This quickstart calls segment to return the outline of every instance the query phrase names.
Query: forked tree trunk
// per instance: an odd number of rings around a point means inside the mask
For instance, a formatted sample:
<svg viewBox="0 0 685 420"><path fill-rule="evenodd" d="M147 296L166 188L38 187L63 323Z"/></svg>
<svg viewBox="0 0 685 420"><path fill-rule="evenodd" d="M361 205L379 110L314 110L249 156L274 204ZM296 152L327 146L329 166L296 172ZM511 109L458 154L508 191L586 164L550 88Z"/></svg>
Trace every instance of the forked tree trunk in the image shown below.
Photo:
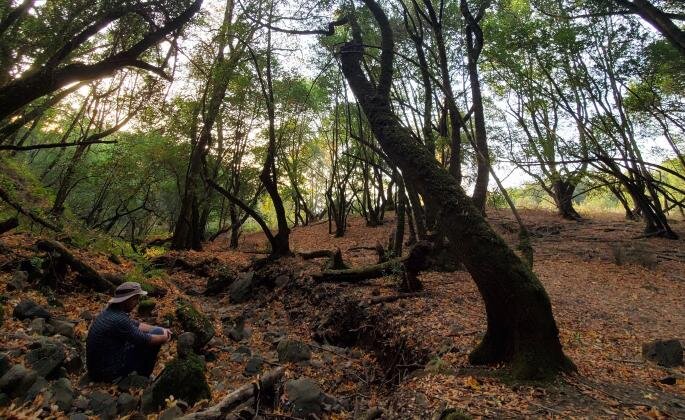
<svg viewBox="0 0 685 420"><path fill-rule="evenodd" d="M559 213L564 219L580 221L583 218L577 212L573 206L573 197L576 187L576 186L572 181L558 180L553 182L554 199Z"/></svg>
<svg viewBox="0 0 685 420"><path fill-rule="evenodd" d="M389 94L392 81L393 52L394 44L392 31L385 13L374 0L364 0L381 29L381 69L377 87L371 84L362 69L363 49L359 28L353 28L354 41L346 43L341 49L342 70L363 110L377 139L388 156L401 170L405 180L415 186L423 197L432 205L440 204L439 227L447 236L451 242L460 244L460 258L472 276L484 300L487 316L487 332L481 343L470 355L470 361L475 364L511 363L513 375L518 378L537 378L553 376L561 371L574 369L574 365L563 353L549 298L543 286L531 270L492 229L454 178L441 168L430 152L412 139L411 133L399 124L391 109Z"/></svg>

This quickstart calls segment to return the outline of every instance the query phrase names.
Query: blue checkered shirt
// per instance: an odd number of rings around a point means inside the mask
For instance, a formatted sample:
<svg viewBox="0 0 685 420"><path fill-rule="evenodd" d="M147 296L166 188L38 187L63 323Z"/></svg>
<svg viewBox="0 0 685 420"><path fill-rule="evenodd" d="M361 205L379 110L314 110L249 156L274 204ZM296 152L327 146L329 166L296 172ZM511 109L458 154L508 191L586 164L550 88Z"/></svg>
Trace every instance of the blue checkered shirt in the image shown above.
<svg viewBox="0 0 685 420"><path fill-rule="evenodd" d="M119 376L125 366L127 353L137 346L149 345L151 339L150 335L139 330L137 321L132 320L126 312L108 307L99 314L90 327L86 343L86 353L88 373L93 380L109 381Z"/></svg>

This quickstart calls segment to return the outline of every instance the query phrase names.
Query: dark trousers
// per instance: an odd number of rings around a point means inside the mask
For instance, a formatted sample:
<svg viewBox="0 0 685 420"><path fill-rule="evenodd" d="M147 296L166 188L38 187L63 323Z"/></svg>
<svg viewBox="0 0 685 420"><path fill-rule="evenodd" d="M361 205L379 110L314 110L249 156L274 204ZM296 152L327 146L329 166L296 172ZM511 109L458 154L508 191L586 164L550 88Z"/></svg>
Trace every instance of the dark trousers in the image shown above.
<svg viewBox="0 0 685 420"><path fill-rule="evenodd" d="M139 375L147 377L151 375L157 360L158 354L161 346L155 345L139 345L128 348L126 352L125 364L119 376L123 377L135 371ZM155 327L148 333L154 335L162 335L164 331L161 327Z"/></svg>

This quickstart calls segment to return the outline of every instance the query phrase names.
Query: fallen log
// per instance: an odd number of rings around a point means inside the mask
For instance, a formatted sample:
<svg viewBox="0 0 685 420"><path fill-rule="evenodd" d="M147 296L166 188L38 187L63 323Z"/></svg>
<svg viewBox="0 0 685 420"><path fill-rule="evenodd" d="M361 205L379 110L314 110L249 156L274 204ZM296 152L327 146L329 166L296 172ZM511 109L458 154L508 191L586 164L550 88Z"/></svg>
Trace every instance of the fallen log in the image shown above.
<svg viewBox="0 0 685 420"><path fill-rule="evenodd" d="M358 282L382 277L393 274L397 274L401 276L400 291L405 292L419 292L423 287L418 277L419 272L428 268L427 256L433 250L433 246L430 242L424 241L418 241L410 250L409 254L402 257L393 259L373 265L348 269L326 269L321 272L314 275L313 279L324 282Z"/></svg>
<svg viewBox="0 0 685 420"><path fill-rule="evenodd" d="M257 381L246 384L224 397L219 403L205 410L194 413L190 413L182 417L181 420L208 419L225 419L238 418L238 416L231 416L229 413L246 401L252 398L258 398L259 394L265 390L274 388L275 384L283 375L285 371L284 367L280 366L268 372Z"/></svg>
<svg viewBox="0 0 685 420"><path fill-rule="evenodd" d="M92 286L98 291L109 292L113 292L115 288L114 284L105 278L89 265L66 249L62 243L54 240L38 240L35 245L39 250L54 254L73 270L79 273L79 280Z"/></svg>
<svg viewBox="0 0 685 420"><path fill-rule="evenodd" d="M18 227L19 223L17 218L16 217L12 217L2 222L0 222L0 234L4 233Z"/></svg>
<svg viewBox="0 0 685 420"><path fill-rule="evenodd" d="M314 279L324 282L356 282L383 277L395 273L403 269L403 264L407 256L401 258L397 258L378 264L368 266L339 270L331 269L327 269L313 275Z"/></svg>

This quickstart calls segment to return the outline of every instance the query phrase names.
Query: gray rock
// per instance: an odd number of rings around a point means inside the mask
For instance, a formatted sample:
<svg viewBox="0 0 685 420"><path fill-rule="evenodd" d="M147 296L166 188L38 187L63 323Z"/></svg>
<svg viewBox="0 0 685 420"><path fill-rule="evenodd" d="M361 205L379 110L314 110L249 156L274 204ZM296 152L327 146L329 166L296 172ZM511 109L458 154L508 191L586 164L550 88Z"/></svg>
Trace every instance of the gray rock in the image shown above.
<svg viewBox="0 0 685 420"><path fill-rule="evenodd" d="M252 352L250 348L246 346L240 346L234 351L237 353L241 353L251 357L252 353Z"/></svg>
<svg viewBox="0 0 685 420"><path fill-rule="evenodd" d="M15 365L0 378L0 392L6 393L11 397L23 397L37 379L38 377L37 373L32 369L28 369L21 365Z"/></svg>
<svg viewBox="0 0 685 420"><path fill-rule="evenodd" d="M46 377L58 369L66 358L66 354L64 346L60 343L54 341L44 340L39 343L39 347L29 351L26 356L26 362L31 367L41 376L45 376Z"/></svg>
<svg viewBox="0 0 685 420"><path fill-rule="evenodd" d="M262 357L258 356L253 356L255 357L250 358L247 363L244 370L244 374L247 376L251 376L257 374L261 371L265 361Z"/></svg>
<svg viewBox="0 0 685 420"><path fill-rule="evenodd" d="M32 332L39 335L44 335L46 332L46 320L43 318L34 318L31 322L29 327Z"/></svg>
<svg viewBox="0 0 685 420"><path fill-rule="evenodd" d="M294 416L300 418L307 418L312 414L320 417L323 412L323 400L324 394L316 382L308 378L300 378L300 379L286 381L285 388L288 400L292 405L292 411Z"/></svg>
<svg viewBox="0 0 685 420"><path fill-rule="evenodd" d="M166 409L160 413L158 420L172 420L183 416L183 412L180 407L179 407L175 405L171 407L167 409Z"/></svg>
<svg viewBox="0 0 685 420"><path fill-rule="evenodd" d="M272 345L275 349L279 342L286 338L286 336L285 332L279 331L267 331L264 335L264 339L269 341L273 344Z"/></svg>
<svg viewBox="0 0 685 420"><path fill-rule="evenodd" d="M90 405L90 401L86 396L82 395L80 395L73 401L72 406L74 408L81 411L84 411L88 409Z"/></svg>
<svg viewBox="0 0 685 420"><path fill-rule="evenodd" d="M74 413L69 416L69 420L88 420L89 418L88 416L82 413Z"/></svg>
<svg viewBox="0 0 685 420"><path fill-rule="evenodd" d="M74 324L70 322L54 319L50 319L49 324L54 328L54 332L68 338L74 338L75 335Z"/></svg>
<svg viewBox="0 0 685 420"><path fill-rule="evenodd" d="M10 370L11 366L11 364L9 356L5 353L0 353L0 377L2 377L6 372Z"/></svg>
<svg viewBox="0 0 685 420"><path fill-rule="evenodd" d="M24 402L30 402L34 400L37 396L45 391L49 387L49 382L42 377L37 377L36 381L31 386L27 391L23 397Z"/></svg>
<svg viewBox="0 0 685 420"><path fill-rule="evenodd" d="M222 269L217 275L210 277L207 281L205 292L204 291L205 295L215 295L220 293L226 290L238 277L236 273L228 270L229 269Z"/></svg>
<svg viewBox="0 0 685 420"><path fill-rule="evenodd" d="M254 284L254 272L247 273L240 273L238 279L233 282L229 287L229 296L231 303L241 303L245 302L251 298Z"/></svg>
<svg viewBox="0 0 685 420"><path fill-rule="evenodd" d="M120 415L129 413L135 409L137 405L137 401L131 394L127 393L123 393L119 395L117 402L117 406L118 414Z"/></svg>
<svg viewBox="0 0 685 420"><path fill-rule="evenodd" d="M279 342L277 348L278 356L280 363L305 361L311 359L311 350L307 345L299 341L286 339Z"/></svg>
<svg viewBox="0 0 685 420"><path fill-rule="evenodd" d="M235 352L231 354L230 359L231 362L241 363L246 360L249 356L243 353Z"/></svg>
<svg viewBox="0 0 685 420"><path fill-rule="evenodd" d="M185 332L178 336L177 343L177 353L179 357L184 358L188 356L189 354L193 353L193 349L195 341L195 335L191 332Z"/></svg>
<svg viewBox="0 0 685 420"><path fill-rule="evenodd" d="M135 374L132 373L125 377L120 380L117 384L119 390L123 392L128 392L135 389L140 389L144 388L148 385L149 381L147 377Z"/></svg>
<svg viewBox="0 0 685 420"><path fill-rule="evenodd" d="M70 381L66 378L60 378L51 385L50 390L51 397L50 401L59 407L60 410L67 412L71 407L75 397L75 393Z"/></svg>
<svg viewBox="0 0 685 420"><path fill-rule="evenodd" d="M19 270L15 272L9 282L8 282L6 287L7 291L23 291L28 288L28 284L29 276L27 272Z"/></svg>
<svg viewBox="0 0 685 420"><path fill-rule="evenodd" d="M29 319L40 318L51 319L51 314L47 310L33 301L28 299L26 299L19 302L15 307L13 311L13 317L20 320Z"/></svg>
<svg viewBox="0 0 685 420"><path fill-rule="evenodd" d="M679 340L671 339L673 340L656 340L642 345L642 354L645 359L666 367L673 367L683 365L683 347Z"/></svg>
<svg viewBox="0 0 685 420"><path fill-rule="evenodd" d="M4 393L0 393L0 407L4 407L9 406L11 402L11 398L6 394Z"/></svg>
<svg viewBox="0 0 685 420"><path fill-rule="evenodd" d="M86 321L90 321L94 319L94 315L90 311L86 310L87 311L83 311L80 316L81 318L82 319Z"/></svg>
<svg viewBox="0 0 685 420"><path fill-rule="evenodd" d="M232 341L238 342L247 339L251 336L251 332L249 329L245 329L245 320L243 316L240 316L233 320L228 322L228 324L224 328L224 335L229 337Z"/></svg>
<svg viewBox="0 0 685 420"><path fill-rule="evenodd" d="M282 275L277 276L274 281L275 286L279 287L283 287L289 283L291 279L289 275L285 274L280 274Z"/></svg>
<svg viewBox="0 0 685 420"><path fill-rule="evenodd" d="M117 402L113 396L108 393L101 391L95 391L90 396L90 400L89 409L93 411L93 413L103 419L112 419L116 417L117 413Z"/></svg>

